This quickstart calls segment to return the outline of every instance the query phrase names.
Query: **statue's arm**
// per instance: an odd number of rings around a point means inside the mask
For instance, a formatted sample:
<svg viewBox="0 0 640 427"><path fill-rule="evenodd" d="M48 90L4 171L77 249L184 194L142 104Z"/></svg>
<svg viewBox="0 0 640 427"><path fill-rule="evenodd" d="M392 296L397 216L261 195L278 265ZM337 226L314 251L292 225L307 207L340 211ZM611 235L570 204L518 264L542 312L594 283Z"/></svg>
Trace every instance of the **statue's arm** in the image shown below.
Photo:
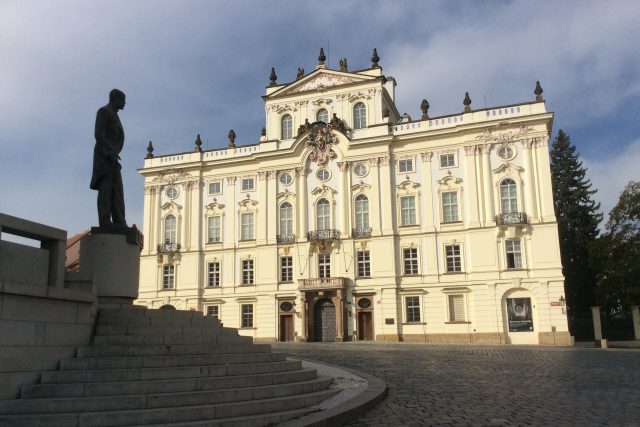
<svg viewBox="0 0 640 427"><path fill-rule="evenodd" d="M111 146L110 142L107 137L107 131L109 120L109 115L107 110L102 108L97 111L95 130L95 137L97 146L104 157L111 160L115 159L115 156L112 152Z"/></svg>

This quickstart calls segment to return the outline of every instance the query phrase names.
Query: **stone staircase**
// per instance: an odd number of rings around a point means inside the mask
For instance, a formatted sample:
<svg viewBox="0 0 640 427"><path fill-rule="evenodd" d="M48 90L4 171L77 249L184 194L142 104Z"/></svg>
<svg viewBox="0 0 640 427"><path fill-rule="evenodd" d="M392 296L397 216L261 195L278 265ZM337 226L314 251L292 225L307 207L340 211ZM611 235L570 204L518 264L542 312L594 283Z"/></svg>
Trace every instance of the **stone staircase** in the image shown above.
<svg viewBox="0 0 640 427"><path fill-rule="evenodd" d="M332 381L331 377L319 377L314 369L303 369L300 361L288 361L284 354L272 353L269 345L253 343L251 338L239 336L236 330L223 327L216 318L205 317L199 312L129 308L125 309L104 309L99 311L93 345L77 348L76 357L61 360L59 370L42 372L39 384L24 386L18 399L0 401L0 426L56 427L115 426L257 426L272 425L297 418L318 410L318 404L337 392L328 388Z"/></svg>

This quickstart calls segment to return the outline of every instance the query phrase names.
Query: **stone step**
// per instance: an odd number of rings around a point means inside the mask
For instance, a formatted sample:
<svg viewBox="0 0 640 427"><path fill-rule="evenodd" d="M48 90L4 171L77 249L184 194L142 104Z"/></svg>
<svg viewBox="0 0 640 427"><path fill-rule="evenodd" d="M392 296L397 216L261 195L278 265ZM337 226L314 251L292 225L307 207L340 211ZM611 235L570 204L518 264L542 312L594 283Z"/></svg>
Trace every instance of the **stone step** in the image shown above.
<svg viewBox="0 0 640 427"><path fill-rule="evenodd" d="M209 345L187 344L165 345L131 346L99 346L99 345L80 347L77 350L77 357L134 356L151 356L172 355L195 354L210 354L234 352L269 352L271 347L267 344L254 344L250 343L251 337L233 337L248 341L244 343L217 345L213 344Z"/></svg>
<svg viewBox="0 0 640 427"><path fill-rule="evenodd" d="M71 370L45 371L41 373L41 384L86 383L125 381L144 381L166 379L200 378L262 373L291 371L301 369L302 365L300 361L286 360L279 362L253 363L238 363L221 365L176 367L119 369L81 370Z"/></svg>
<svg viewBox="0 0 640 427"><path fill-rule="evenodd" d="M162 318L166 319L203 318L204 316L202 312L198 311L176 310L136 309L122 308L124 309L100 309L98 313L98 320L118 318Z"/></svg>
<svg viewBox="0 0 640 427"><path fill-rule="evenodd" d="M142 326L126 324L125 323L113 325L97 325L95 336L128 335L150 335L177 334L188 333L192 334L201 333L219 333L222 328L216 324L207 322L202 324L170 325L167 326L147 325Z"/></svg>
<svg viewBox="0 0 640 427"><path fill-rule="evenodd" d="M280 425L282 423L302 417L311 413L319 411L321 407L315 406L305 408L293 409L285 411L238 417L218 419L214 420L192 421L187 424L183 422L154 424L154 427L183 427L187 426L192 427L256 427ZM131 427L143 427L139 424Z"/></svg>
<svg viewBox="0 0 640 427"><path fill-rule="evenodd" d="M266 413L281 412L313 406L334 395L337 391L331 390L324 390L316 392L299 395L278 397L266 399L203 405L146 409L74 413L54 414L50 413L21 415L0 415L0 426L59 427L75 426L80 427L95 427L118 426L145 425L170 422L188 424L192 422L254 415Z"/></svg>
<svg viewBox="0 0 640 427"><path fill-rule="evenodd" d="M195 334L191 333L179 334L173 334L157 335L153 334L139 335L110 335L94 336L94 346L127 346L154 345L167 344L171 345L176 344L215 344L219 341L217 339L219 334L214 334L212 330L209 334Z"/></svg>
<svg viewBox="0 0 640 427"><path fill-rule="evenodd" d="M103 369L159 368L164 367L215 365L237 363L253 363L285 361L287 356L283 353L269 353L255 352L253 353L226 353L199 355L157 356L125 357L70 358L62 359L60 365L60 370Z"/></svg>
<svg viewBox="0 0 640 427"><path fill-rule="evenodd" d="M211 390L230 388L250 387L306 381L317 377L316 370L303 368L295 371L273 372L258 374L245 374L229 376L139 381L105 382L89 383L45 384L26 385L21 389L21 399L60 397L105 396L168 393L172 393Z"/></svg>
<svg viewBox="0 0 640 427"><path fill-rule="evenodd" d="M176 318L135 317L124 317L104 318L97 321L97 326L119 326L123 325L143 327L150 326L164 327L181 326L203 326L201 327L220 325L220 323L216 318L208 316L210 317Z"/></svg>
<svg viewBox="0 0 640 427"><path fill-rule="evenodd" d="M312 393L326 389L333 379L329 377L320 377L309 381L246 388L228 389L173 393L85 397L24 399L7 400L0 401L0 414L70 413L93 412L123 410L159 408L182 406L206 405L229 402L245 401Z"/></svg>

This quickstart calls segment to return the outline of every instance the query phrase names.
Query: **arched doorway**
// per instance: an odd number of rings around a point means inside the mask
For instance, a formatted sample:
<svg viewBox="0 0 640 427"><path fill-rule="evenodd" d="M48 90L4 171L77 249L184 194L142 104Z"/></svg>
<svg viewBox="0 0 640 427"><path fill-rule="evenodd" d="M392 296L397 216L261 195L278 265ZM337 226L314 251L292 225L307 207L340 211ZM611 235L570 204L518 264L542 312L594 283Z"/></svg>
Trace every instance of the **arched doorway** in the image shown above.
<svg viewBox="0 0 640 427"><path fill-rule="evenodd" d="M332 301L328 299L321 299L315 304L314 313L314 337L315 341L330 342L334 342L336 339L336 308Z"/></svg>

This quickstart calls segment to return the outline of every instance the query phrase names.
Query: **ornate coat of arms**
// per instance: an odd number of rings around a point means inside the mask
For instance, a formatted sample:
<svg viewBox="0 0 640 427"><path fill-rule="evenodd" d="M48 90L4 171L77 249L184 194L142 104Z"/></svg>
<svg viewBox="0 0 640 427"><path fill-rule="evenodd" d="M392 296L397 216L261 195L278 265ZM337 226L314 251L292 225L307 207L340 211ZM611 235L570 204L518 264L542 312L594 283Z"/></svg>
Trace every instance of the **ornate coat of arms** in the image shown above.
<svg viewBox="0 0 640 427"><path fill-rule="evenodd" d="M331 150L332 145L338 143L337 137L332 134L333 126L322 122L316 122L310 126L310 132L305 143L305 147L313 147L313 151L310 155L310 159L320 166L324 166L332 159L336 157L336 153Z"/></svg>

